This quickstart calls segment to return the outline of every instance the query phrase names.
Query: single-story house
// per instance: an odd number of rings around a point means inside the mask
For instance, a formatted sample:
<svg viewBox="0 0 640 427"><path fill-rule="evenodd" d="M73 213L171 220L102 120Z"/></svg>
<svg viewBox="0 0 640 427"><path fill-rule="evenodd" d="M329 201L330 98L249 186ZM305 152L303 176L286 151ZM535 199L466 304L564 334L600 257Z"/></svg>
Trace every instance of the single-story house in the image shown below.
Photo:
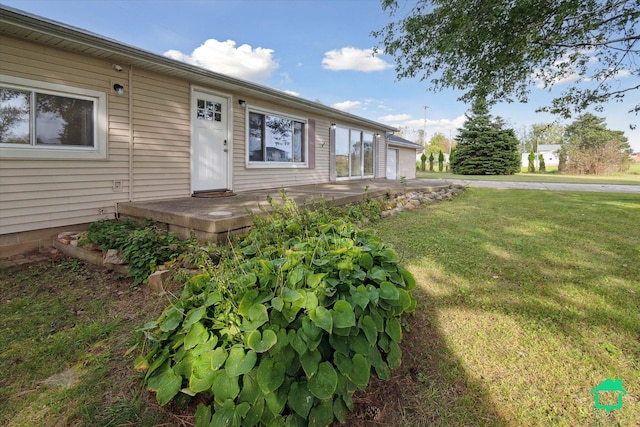
<svg viewBox="0 0 640 427"><path fill-rule="evenodd" d="M387 155L386 177L389 179L399 179L403 177L406 179L416 179L416 164L415 160L417 151L421 151L425 148L421 145L392 134L387 134L387 141L388 142Z"/></svg>
<svg viewBox="0 0 640 427"><path fill-rule="evenodd" d="M561 148L561 144L538 144L538 150L535 154L536 156L534 164L537 169L539 166L539 156L543 155L545 166L557 166L559 163L559 152ZM528 157L530 153L522 153L522 167L528 167Z"/></svg>
<svg viewBox="0 0 640 427"><path fill-rule="evenodd" d="M38 243L64 228L116 216L118 204L126 202L187 197L196 193L217 190L243 191L357 179L387 177L389 152L395 165L402 164L403 143L389 143L387 137L395 128L257 84L176 61L84 30L0 5L0 219L0 257L9 255L19 247L37 248ZM398 169L388 178L413 177L415 148L411 148L410 170Z"/></svg>

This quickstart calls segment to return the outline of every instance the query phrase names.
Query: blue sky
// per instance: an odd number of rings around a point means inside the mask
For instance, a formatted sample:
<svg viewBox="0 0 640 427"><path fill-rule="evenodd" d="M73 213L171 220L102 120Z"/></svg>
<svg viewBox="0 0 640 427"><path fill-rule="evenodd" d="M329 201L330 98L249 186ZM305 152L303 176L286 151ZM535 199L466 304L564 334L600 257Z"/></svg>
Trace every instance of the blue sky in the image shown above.
<svg viewBox="0 0 640 427"><path fill-rule="evenodd" d="M284 91L390 125L426 130L428 139L437 131L454 137L470 107L456 100L459 94L453 91L428 92L428 83L415 79L396 81L393 58L383 55L372 57L370 49L377 43L370 33L381 28L392 19L381 8L379 0L157 0L153 1L131 0L0 0L2 4L90 31L151 52L187 62ZM557 84L551 91L533 86L529 103L496 105L491 114L502 116L517 133L534 123L550 123L558 118L552 115L534 112L536 108L548 104L553 97L567 88L568 84ZM606 118L609 128L624 131L635 151L640 151L640 116L626 113L640 95L637 91L629 94L625 103L612 103L596 115ZM631 132L629 124L637 124L639 128Z"/></svg>

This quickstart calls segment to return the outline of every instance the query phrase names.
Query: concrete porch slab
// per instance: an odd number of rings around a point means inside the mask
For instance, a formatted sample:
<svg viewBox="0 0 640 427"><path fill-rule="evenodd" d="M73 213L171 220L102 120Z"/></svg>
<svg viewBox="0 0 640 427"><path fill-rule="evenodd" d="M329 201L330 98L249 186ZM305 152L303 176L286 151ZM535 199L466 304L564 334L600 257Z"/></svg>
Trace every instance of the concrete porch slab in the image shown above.
<svg viewBox="0 0 640 427"><path fill-rule="evenodd" d="M397 181L382 179L363 180L284 187L238 193L232 196L213 198L186 197L182 198L122 203L118 205L118 214L124 217L149 218L166 225L169 232L177 232L184 238L188 238L193 232L199 241L221 242L227 240L229 235L245 233L253 223L252 215L271 210L267 199L269 195L277 201L281 200L281 191L285 192L287 197L299 205L317 203L323 198L328 205L337 206L360 202L366 197L375 198L382 198L388 195L392 197L410 191L430 192L449 187L450 183L439 180L409 180L404 185Z"/></svg>

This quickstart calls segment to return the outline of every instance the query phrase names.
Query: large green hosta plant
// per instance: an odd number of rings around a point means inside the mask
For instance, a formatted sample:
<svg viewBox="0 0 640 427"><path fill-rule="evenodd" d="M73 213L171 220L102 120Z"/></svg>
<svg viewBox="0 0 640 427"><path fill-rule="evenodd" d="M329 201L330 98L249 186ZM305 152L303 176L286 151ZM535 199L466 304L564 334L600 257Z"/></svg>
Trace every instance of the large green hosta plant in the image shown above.
<svg viewBox="0 0 640 427"><path fill-rule="evenodd" d="M366 387L372 374L388 380L391 370L400 366L401 315L415 310L416 302L409 292L416 286L413 276L399 264L396 252L385 244L370 230L362 230L343 220L327 221L326 212L285 215L263 222L216 269L188 280L180 297L167 307L158 320L143 327L151 350L137 361L137 369L146 371L145 381L162 406L180 394L192 396L202 392L211 397L212 406L200 405L196 413L197 426L245 426L264 425L287 426L327 426L336 419L343 422L352 406L352 396L356 389Z"/></svg>

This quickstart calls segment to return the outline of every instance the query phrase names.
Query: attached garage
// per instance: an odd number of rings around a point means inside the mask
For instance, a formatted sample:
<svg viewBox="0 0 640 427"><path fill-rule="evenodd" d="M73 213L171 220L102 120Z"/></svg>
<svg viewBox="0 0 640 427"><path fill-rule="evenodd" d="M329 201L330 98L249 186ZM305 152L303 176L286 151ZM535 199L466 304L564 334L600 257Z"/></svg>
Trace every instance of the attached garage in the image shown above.
<svg viewBox="0 0 640 427"><path fill-rule="evenodd" d="M423 150L423 146L392 134L387 136L387 166L386 175L387 179L400 179L403 177L406 179L416 179L416 151Z"/></svg>

